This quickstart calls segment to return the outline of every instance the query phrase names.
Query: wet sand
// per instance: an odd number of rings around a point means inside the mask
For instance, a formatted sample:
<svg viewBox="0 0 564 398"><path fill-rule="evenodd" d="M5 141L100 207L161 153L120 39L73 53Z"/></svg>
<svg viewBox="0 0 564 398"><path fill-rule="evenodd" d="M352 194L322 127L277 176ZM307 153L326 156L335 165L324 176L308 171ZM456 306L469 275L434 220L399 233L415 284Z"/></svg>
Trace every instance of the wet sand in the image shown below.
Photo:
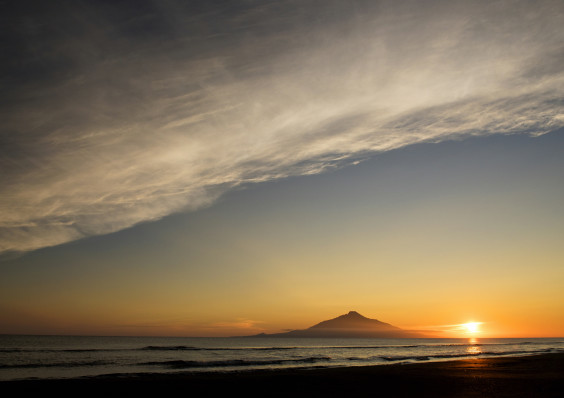
<svg viewBox="0 0 564 398"><path fill-rule="evenodd" d="M360 397L377 396L410 397L564 397L564 353L518 357L470 359L457 361L359 367L310 369L245 371L220 373L129 374L79 378L75 379L11 381L0 383L0 391L17 391L19 395L27 393L40 394L55 393L59 396L87 396L100 394L133 396L139 394L177 395L200 397L212 396L275 397Z"/></svg>

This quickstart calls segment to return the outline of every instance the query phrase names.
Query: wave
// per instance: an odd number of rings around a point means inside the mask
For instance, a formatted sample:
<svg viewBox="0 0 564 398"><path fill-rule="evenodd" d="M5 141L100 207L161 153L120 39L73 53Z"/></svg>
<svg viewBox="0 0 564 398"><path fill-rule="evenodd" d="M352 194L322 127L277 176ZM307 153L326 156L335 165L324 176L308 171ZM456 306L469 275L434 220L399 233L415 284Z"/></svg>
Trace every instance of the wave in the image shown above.
<svg viewBox="0 0 564 398"><path fill-rule="evenodd" d="M147 346L142 348L139 350L150 351L194 351L207 350L204 348L188 346Z"/></svg>
<svg viewBox="0 0 564 398"><path fill-rule="evenodd" d="M276 365L281 366L287 365L310 364L320 362L332 362L333 358L326 356L314 356L301 358L286 358L259 360L234 359L205 361L189 360L177 360L155 361L136 363L140 366L154 366L175 369L214 368L237 367L268 366ZM495 357L519 355L530 355L554 352L564 352L562 348L549 348L540 350L514 350L501 352L487 351L476 353L461 353L441 354L437 353L425 355L400 355L357 357L348 357L345 361L354 362L376 362L380 361L391 362L414 361L424 361L479 357ZM117 363L107 360L85 360L83 361L50 362L15 364L0 363L0 369L28 369L51 368L96 367L115 365Z"/></svg>
<svg viewBox="0 0 564 398"><path fill-rule="evenodd" d="M186 345L150 345L142 347L90 348L65 348L61 349L51 348L6 347L0 348L0 354L29 355L36 353L44 353L55 354L60 353L77 354L76 360L80 353L88 354L130 352L187 352L191 351L214 352L240 352L242 356L246 352L287 352L293 350L299 353L303 351L315 351L323 356L328 351L338 352L343 351L369 351L374 350L374 355L380 350L390 350L398 352L399 356L381 357L386 360L398 360L407 359L422 360L427 357L434 358L447 358L468 357L478 355L511 355L516 352L531 353L542 353L549 343L554 350L563 350L564 341L538 341L495 342L439 342L435 343L429 342L421 344L403 344L347 345L292 346L242 347L202 347ZM481 347L482 353L461 353L462 348ZM444 351L449 348L459 352L442 356L443 352L437 353L432 351ZM410 351L414 351L415 355L409 356ZM32 363L29 367L36 367Z"/></svg>
<svg viewBox="0 0 564 398"><path fill-rule="evenodd" d="M148 346L141 348L141 350L154 351L279 351L294 350L299 349L304 347L204 347L182 346Z"/></svg>
<svg viewBox="0 0 564 398"><path fill-rule="evenodd" d="M440 354L421 355L407 356L381 356L377 358L387 361L410 361L408 360L423 361L437 359L446 359L463 358L487 356L495 356L497 357L502 356L525 355L525 354L530 355L554 352L558 352L562 350L551 348L546 349L530 351L525 350L503 351L504 352L485 351L477 353Z"/></svg>
<svg viewBox="0 0 564 398"><path fill-rule="evenodd" d="M78 353L101 352L111 352L130 351L130 349L38 349L16 348L10 349L0 349L0 353Z"/></svg>
<svg viewBox="0 0 564 398"><path fill-rule="evenodd" d="M97 361L80 361L62 362L40 363L14 364L0 364L0 369L15 369L38 368L50 368L55 367L62 368L85 367L107 366L113 364L113 362L99 360Z"/></svg>
<svg viewBox="0 0 564 398"><path fill-rule="evenodd" d="M173 369L204 368L227 367L258 366L300 364L322 362L332 360L328 357L307 357L309 358L289 359L255 360L244 360L240 359L213 361L192 361L178 360L154 362L148 362L142 363L139 365L161 366Z"/></svg>
<svg viewBox="0 0 564 398"><path fill-rule="evenodd" d="M444 347L482 347L525 346L546 345L546 342L523 341L525 342L508 342L490 343L486 342L468 343L434 343L401 345L394 344L386 345L339 346L330 345L326 346L317 346L257 347L201 347L181 345L164 346L154 345L132 348L83 348L51 349L45 348L41 349L25 348L18 347L14 348L0 348L0 353L86 353L109 352L146 351L264 351L281 351L309 349L321 350L368 350L391 349L429 348L430 349ZM564 341L555 341L548 344L555 346L564 345Z"/></svg>

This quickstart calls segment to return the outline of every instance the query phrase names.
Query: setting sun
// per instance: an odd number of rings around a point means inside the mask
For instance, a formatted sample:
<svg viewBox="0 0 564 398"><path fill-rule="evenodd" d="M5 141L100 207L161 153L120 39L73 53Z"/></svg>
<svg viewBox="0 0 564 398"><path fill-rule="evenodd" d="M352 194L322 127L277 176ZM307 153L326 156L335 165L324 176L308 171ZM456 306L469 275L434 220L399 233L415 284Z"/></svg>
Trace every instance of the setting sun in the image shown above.
<svg viewBox="0 0 564 398"><path fill-rule="evenodd" d="M482 323L480 322L470 322L462 325L466 330L467 333L472 333L472 334L481 332L480 331L478 326Z"/></svg>

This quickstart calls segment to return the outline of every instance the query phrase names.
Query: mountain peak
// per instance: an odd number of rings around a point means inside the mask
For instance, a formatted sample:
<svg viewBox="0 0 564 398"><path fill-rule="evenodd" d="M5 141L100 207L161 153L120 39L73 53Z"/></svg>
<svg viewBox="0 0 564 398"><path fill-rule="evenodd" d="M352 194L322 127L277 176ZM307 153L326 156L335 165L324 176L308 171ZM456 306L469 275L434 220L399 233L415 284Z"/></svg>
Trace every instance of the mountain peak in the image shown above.
<svg viewBox="0 0 564 398"><path fill-rule="evenodd" d="M347 315L346 313L346 316L357 317L359 317L366 318L357 312L355 311L349 311Z"/></svg>

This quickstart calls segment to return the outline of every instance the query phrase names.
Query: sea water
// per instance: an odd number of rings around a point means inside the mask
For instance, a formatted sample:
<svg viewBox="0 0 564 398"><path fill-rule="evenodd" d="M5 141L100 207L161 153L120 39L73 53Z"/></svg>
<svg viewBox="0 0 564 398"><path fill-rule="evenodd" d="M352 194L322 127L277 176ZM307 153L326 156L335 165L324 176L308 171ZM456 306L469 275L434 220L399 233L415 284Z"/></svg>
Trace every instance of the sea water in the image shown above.
<svg viewBox="0 0 564 398"><path fill-rule="evenodd" d="M336 339L249 337L241 338L183 338L161 337L95 337L73 336L5 336L0 336L0 380L40 378L68 378L109 374L153 373L174 372L219 372L258 369L268 369L353 366L452 360L470 358L531 355L541 353L564 352L564 338L494 339Z"/></svg>

